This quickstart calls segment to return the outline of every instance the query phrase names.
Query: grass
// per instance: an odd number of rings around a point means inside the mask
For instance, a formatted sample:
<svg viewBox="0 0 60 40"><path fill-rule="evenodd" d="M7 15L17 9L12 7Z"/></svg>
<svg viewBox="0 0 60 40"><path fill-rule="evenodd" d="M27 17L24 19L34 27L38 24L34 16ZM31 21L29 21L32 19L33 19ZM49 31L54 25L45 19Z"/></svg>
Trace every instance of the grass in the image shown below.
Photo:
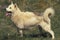
<svg viewBox="0 0 60 40"><path fill-rule="evenodd" d="M39 33L39 32L38 28L33 28L32 30L28 31L24 31L24 34L25 36L21 38L18 34L17 31L17 29L10 19L10 17L6 17L5 14L6 13L4 9L0 11L0 40L51 40L51 38L49 37L38 36L36 37L32 35L34 35ZM55 10L55 16L51 18L52 22L51 21L52 27L52 29L55 33L55 40L60 40L60 26L59 28L60 24L60 5L56 5ZM1 5L3 4L1 3L0 3ZM6 3L6 2L5 1L5 3Z"/></svg>

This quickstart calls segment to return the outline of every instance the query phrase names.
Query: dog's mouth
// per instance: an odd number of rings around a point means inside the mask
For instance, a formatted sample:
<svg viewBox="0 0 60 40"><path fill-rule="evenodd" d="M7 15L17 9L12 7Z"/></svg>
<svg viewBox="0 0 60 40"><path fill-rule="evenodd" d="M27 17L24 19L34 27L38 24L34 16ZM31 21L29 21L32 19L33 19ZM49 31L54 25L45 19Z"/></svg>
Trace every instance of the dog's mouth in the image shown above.
<svg viewBox="0 0 60 40"><path fill-rule="evenodd" d="M7 11L6 14L6 16L11 16L12 12L11 11Z"/></svg>

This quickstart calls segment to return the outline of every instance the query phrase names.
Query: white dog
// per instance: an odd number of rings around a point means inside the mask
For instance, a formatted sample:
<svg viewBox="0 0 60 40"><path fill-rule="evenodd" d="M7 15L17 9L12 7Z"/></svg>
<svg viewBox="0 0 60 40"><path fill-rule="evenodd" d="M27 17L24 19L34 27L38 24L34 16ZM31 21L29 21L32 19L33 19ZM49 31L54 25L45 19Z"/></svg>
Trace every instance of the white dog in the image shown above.
<svg viewBox="0 0 60 40"><path fill-rule="evenodd" d="M52 8L47 8L43 14L42 16L35 15L33 12L22 12L18 7L16 4L11 3L6 9L6 11L7 11L9 12L5 15L7 15L11 14L11 19L16 25L20 30L19 31L21 35L22 38L23 34L23 30L21 29L28 28L33 25L40 25L41 28L47 32L48 32L52 35L52 39L54 39L54 33L51 28L51 21L49 17L50 16L54 14L54 9Z"/></svg>

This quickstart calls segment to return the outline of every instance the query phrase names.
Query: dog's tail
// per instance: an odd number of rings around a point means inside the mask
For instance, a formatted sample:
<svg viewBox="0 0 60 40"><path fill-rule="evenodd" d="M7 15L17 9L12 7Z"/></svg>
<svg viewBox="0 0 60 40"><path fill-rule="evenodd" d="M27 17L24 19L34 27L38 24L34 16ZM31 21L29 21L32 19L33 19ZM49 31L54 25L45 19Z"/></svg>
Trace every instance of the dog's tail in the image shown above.
<svg viewBox="0 0 60 40"><path fill-rule="evenodd" d="M54 10L53 8L47 8L43 14L43 17L46 19L49 17L53 16L55 11Z"/></svg>

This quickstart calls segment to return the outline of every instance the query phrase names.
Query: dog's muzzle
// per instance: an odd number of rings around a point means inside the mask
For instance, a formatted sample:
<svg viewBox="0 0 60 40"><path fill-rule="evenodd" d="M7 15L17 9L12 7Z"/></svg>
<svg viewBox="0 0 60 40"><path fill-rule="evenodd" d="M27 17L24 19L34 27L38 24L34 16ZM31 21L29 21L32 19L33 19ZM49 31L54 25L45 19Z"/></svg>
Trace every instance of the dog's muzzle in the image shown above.
<svg viewBox="0 0 60 40"><path fill-rule="evenodd" d="M6 16L11 16L12 12L11 11L7 11L6 14Z"/></svg>

